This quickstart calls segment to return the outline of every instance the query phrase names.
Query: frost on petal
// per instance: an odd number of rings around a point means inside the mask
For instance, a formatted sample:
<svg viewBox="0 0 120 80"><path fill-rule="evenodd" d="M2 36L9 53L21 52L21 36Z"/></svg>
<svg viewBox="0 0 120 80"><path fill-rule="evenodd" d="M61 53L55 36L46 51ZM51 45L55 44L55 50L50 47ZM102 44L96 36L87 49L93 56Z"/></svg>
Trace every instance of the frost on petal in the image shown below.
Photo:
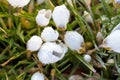
<svg viewBox="0 0 120 80"><path fill-rule="evenodd" d="M67 31L64 37L64 40L66 44L71 50L75 50L79 51L80 48L81 50L81 46L84 41L83 37L82 36L82 35L75 31Z"/></svg>
<svg viewBox="0 0 120 80"><path fill-rule="evenodd" d="M40 50L39 49L41 46L43 41L42 40L39 36L33 36L28 40L27 45L27 50L34 51Z"/></svg>
<svg viewBox="0 0 120 80"><path fill-rule="evenodd" d="M11 6L15 7L13 8L19 7L23 7L27 5L30 1L31 0L7 0Z"/></svg>
<svg viewBox="0 0 120 80"><path fill-rule="evenodd" d="M36 17L36 23L40 26L47 26L48 25L51 18L52 12L51 10L47 10L43 9L39 11Z"/></svg>
<svg viewBox="0 0 120 80"><path fill-rule="evenodd" d="M47 42L43 44L40 49L38 53L38 58L43 64L47 64L54 63L60 60L64 57L65 54L62 47L60 45L53 42Z"/></svg>
<svg viewBox="0 0 120 80"><path fill-rule="evenodd" d="M109 48L114 51L120 53L120 30L115 30L115 31L111 33L111 34L107 36L103 42L103 44L105 48Z"/></svg>
<svg viewBox="0 0 120 80"><path fill-rule="evenodd" d="M45 41L56 41L58 39L59 35L59 34L55 29L54 31L52 27L48 27L44 28L44 29L41 34L41 38Z"/></svg>
<svg viewBox="0 0 120 80"><path fill-rule="evenodd" d="M45 80L44 75L42 73L38 72L37 72L33 74L31 78L31 80Z"/></svg>
<svg viewBox="0 0 120 80"><path fill-rule="evenodd" d="M53 20L55 23L57 27L57 28L62 29L66 28L67 23L69 22L70 14L69 10L67 9L65 5L60 5L62 6L56 6L54 9L52 16Z"/></svg>

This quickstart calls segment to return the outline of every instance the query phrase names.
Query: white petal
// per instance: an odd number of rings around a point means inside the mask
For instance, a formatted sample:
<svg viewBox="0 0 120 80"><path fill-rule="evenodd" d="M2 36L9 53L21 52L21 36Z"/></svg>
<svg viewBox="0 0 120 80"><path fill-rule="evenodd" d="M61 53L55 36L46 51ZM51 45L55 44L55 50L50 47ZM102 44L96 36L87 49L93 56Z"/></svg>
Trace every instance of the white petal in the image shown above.
<svg viewBox="0 0 120 80"><path fill-rule="evenodd" d="M28 40L27 45L27 50L35 51L39 50L39 49L41 46L43 41L42 40L40 37L35 35L36 36L33 36Z"/></svg>
<svg viewBox="0 0 120 80"><path fill-rule="evenodd" d="M104 43L105 43L105 47L110 47L111 49L112 50L116 52L120 53L120 30L116 30L114 31L109 35L105 38Z"/></svg>
<svg viewBox="0 0 120 80"><path fill-rule="evenodd" d="M85 10L83 16L84 16L86 21L92 23L93 23L93 20L90 14L91 13L89 13L86 11Z"/></svg>
<svg viewBox="0 0 120 80"><path fill-rule="evenodd" d="M31 80L45 80L44 75L41 73L37 72L33 74L31 78Z"/></svg>
<svg viewBox="0 0 120 80"><path fill-rule="evenodd" d="M82 35L75 31L67 31L64 37L64 40L67 46L72 50L77 50L77 52L80 48L81 50L81 46L84 41L83 37L82 36Z"/></svg>
<svg viewBox="0 0 120 80"><path fill-rule="evenodd" d="M7 0L11 6L15 7L13 8L19 7L23 7L27 5L30 1L31 0Z"/></svg>
<svg viewBox="0 0 120 80"><path fill-rule="evenodd" d="M120 23L116 26L115 27L112 31L113 32L116 30L120 30Z"/></svg>
<svg viewBox="0 0 120 80"><path fill-rule="evenodd" d="M92 61L91 60L91 56L87 54L84 55L84 60L88 62Z"/></svg>
<svg viewBox="0 0 120 80"><path fill-rule="evenodd" d="M67 44L66 46L64 43L60 43L61 48L63 49L63 53L66 53L68 50Z"/></svg>
<svg viewBox="0 0 120 80"><path fill-rule="evenodd" d="M56 6L54 9L52 16L53 20L58 28L66 28L67 23L69 22L70 14L69 10L67 9L65 5L60 5L62 6Z"/></svg>
<svg viewBox="0 0 120 80"><path fill-rule="evenodd" d="M60 60L64 57L65 54L61 46L60 45L53 42L47 42L43 44L40 49L38 53L38 58L43 64L47 64L54 63Z"/></svg>
<svg viewBox="0 0 120 80"><path fill-rule="evenodd" d="M41 38L45 41L56 41L58 39L59 35L59 34L55 29L54 31L52 27L48 27L44 28L44 29L41 34Z"/></svg>
<svg viewBox="0 0 120 80"><path fill-rule="evenodd" d="M36 17L36 23L41 26L47 26L49 23L52 13L52 11L51 10L47 10L43 9L39 11Z"/></svg>

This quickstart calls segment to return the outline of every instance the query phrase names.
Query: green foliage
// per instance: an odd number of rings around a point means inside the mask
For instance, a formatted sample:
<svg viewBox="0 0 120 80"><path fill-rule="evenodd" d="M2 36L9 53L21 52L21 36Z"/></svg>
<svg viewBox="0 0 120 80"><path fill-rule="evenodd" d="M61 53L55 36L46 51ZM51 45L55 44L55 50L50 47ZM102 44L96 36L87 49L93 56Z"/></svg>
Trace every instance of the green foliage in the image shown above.
<svg viewBox="0 0 120 80"><path fill-rule="evenodd" d="M120 8L116 9L113 5L112 3L108 3L104 1L106 0L101 0L101 2L98 2L98 0L91 0L91 9L88 8L85 3L84 0L76 0L76 3L73 3L73 6L69 5L69 3L65 0L52 0L46 1L46 2L39 5L36 4L35 0L30 0L34 2L34 6L32 10L30 4L22 9L14 8L8 4L7 0L0 0L0 80L30 80L31 77L33 73L37 71L42 69L43 72L49 80L53 80L53 76L55 80L68 80L68 77L76 73L82 76L83 76L83 80L85 80L89 78L95 78L95 80L115 80L113 79L119 80L120 78L120 55L114 52L110 52L103 49L99 48L99 45L96 40L96 35L98 31L102 32L103 36L106 37L111 31L114 27L114 26L118 24L120 20ZM67 30L76 30L80 32L84 37L85 38L85 42L89 42L92 44L92 48L88 49L82 54L78 54L77 52L69 50L66 54L64 58L60 61L56 63L48 65L41 65L41 64L36 57L37 52L33 52L29 54L29 53L26 49L26 44L29 39L32 35L40 35L41 31L43 27L38 26L35 21L35 18L37 14L38 10L45 8L45 9L49 9L53 10L54 7L61 4L65 4L70 11L71 15L70 21L67 25ZM92 16L93 20L93 23L88 23L83 15L83 13L85 10L89 12ZM86 62L83 58L83 55L88 53L92 56L92 60L90 63ZM114 59L114 63L112 64L108 64L106 60L113 59ZM56 27L52 19L49 24L51 26ZM106 16L108 19L103 21L101 18L102 16ZM55 70L54 76L51 75L51 70ZM95 72L100 75L97 78L96 77L94 74ZM94 50L95 48L95 52L89 53L89 51ZM86 48L89 46L85 46ZM113 18L114 16L114 19L110 19Z"/></svg>

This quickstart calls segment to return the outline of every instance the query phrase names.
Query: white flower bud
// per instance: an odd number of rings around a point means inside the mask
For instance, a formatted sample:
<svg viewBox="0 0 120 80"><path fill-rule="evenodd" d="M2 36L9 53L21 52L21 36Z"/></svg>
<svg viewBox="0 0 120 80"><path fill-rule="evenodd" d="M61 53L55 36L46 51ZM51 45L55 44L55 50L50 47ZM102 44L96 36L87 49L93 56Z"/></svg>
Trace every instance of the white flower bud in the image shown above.
<svg viewBox="0 0 120 80"><path fill-rule="evenodd" d="M47 26L48 25L51 18L52 12L51 10L47 10L43 9L39 11L36 17L36 23L40 26Z"/></svg>
<svg viewBox="0 0 120 80"><path fill-rule="evenodd" d="M11 6L15 7L13 8L19 7L23 7L27 5L30 1L31 0L7 0Z"/></svg>
<svg viewBox="0 0 120 80"><path fill-rule="evenodd" d="M57 27L57 28L62 29L66 29L67 25L68 21L69 23L70 13L68 9L67 9L65 5L60 5L62 6L56 6L54 9L52 16L53 20L55 23Z"/></svg>
<svg viewBox="0 0 120 80"><path fill-rule="evenodd" d="M33 74L31 78L31 80L45 80L44 75L42 73L38 72L37 72Z"/></svg>
<svg viewBox="0 0 120 80"><path fill-rule="evenodd" d="M78 50L81 49L81 46L84 41L83 37L82 36L82 35L75 31L67 31L64 37L64 41L68 47L72 50L80 51Z"/></svg>
<svg viewBox="0 0 120 80"><path fill-rule="evenodd" d="M33 36L28 40L27 45L27 50L34 51L40 50L39 49L41 46L43 41L42 40L40 37L35 35L36 36Z"/></svg>
<svg viewBox="0 0 120 80"><path fill-rule="evenodd" d="M41 4L46 0L37 0L37 4Z"/></svg>
<svg viewBox="0 0 120 80"><path fill-rule="evenodd" d="M68 4L72 6L74 5L72 4L75 3L75 0L73 0L73 3L72 1L72 0L67 0Z"/></svg>
<svg viewBox="0 0 120 80"><path fill-rule="evenodd" d="M87 54L84 55L84 59L86 62L90 62L91 60L91 56Z"/></svg>
<svg viewBox="0 0 120 80"><path fill-rule="evenodd" d="M43 64L47 64L54 63L60 60L64 57L65 53L64 49L65 50L64 48L59 45L61 44L57 44L53 42L47 42L43 44L40 49L38 53L38 58Z"/></svg>
<svg viewBox="0 0 120 80"><path fill-rule="evenodd" d="M101 32L98 32L96 36L96 41L97 39L98 44L101 44L104 38Z"/></svg>
<svg viewBox="0 0 120 80"><path fill-rule="evenodd" d="M86 21L90 23L93 23L93 19L91 15L89 15L91 14L86 11L85 10L83 16L84 16Z"/></svg>
<svg viewBox="0 0 120 80"><path fill-rule="evenodd" d="M114 64L114 59L108 59L107 63L112 64Z"/></svg>
<svg viewBox="0 0 120 80"><path fill-rule="evenodd" d="M110 50L113 50L115 52L120 53L120 30L116 30L114 31L104 39L103 44L105 48L110 48Z"/></svg>
<svg viewBox="0 0 120 80"><path fill-rule="evenodd" d="M48 27L44 28L44 29L41 34L41 38L45 41L56 41L58 39L59 35L59 33L51 27Z"/></svg>

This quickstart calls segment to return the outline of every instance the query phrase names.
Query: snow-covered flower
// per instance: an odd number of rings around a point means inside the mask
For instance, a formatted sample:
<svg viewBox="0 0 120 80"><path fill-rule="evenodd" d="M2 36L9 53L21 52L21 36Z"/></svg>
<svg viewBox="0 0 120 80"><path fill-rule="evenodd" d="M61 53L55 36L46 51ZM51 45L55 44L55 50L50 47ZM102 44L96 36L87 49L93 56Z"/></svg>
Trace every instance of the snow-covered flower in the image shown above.
<svg viewBox="0 0 120 80"><path fill-rule="evenodd" d="M40 26L47 26L48 25L51 18L52 12L51 10L49 10L43 9L39 11L36 17L36 23Z"/></svg>
<svg viewBox="0 0 120 80"><path fill-rule="evenodd" d="M58 31L53 29L52 27L48 27L44 28L44 29L41 34L41 38L45 41L56 41L58 39L59 35Z"/></svg>
<svg viewBox="0 0 120 80"><path fill-rule="evenodd" d="M93 23L93 19L91 15L89 15L91 14L86 11L85 10L83 15L86 21L90 23Z"/></svg>
<svg viewBox="0 0 120 80"><path fill-rule="evenodd" d="M11 6L15 7L13 8L19 7L23 7L27 5L30 1L31 0L7 0Z"/></svg>
<svg viewBox="0 0 120 80"><path fill-rule="evenodd" d="M58 29L66 29L67 25L68 21L69 23L70 13L69 11L64 4L63 5L57 6L55 7L52 15L53 20L55 23Z"/></svg>
<svg viewBox="0 0 120 80"><path fill-rule="evenodd" d="M27 50L34 51L40 50L39 49L41 46L43 41L42 40L39 36L33 35L35 36L33 36L28 40L27 45Z"/></svg>
<svg viewBox="0 0 120 80"><path fill-rule="evenodd" d="M41 62L44 64L47 64L54 63L62 59L64 56L66 52L66 47L62 47L61 45L54 42L47 42L43 44L40 49L38 53L38 58L40 61Z"/></svg>
<svg viewBox="0 0 120 80"><path fill-rule="evenodd" d="M84 43L84 40L82 36L82 35L75 31L67 31L64 37L64 41L68 47L72 50L74 50L79 51L82 47L81 48L83 41Z"/></svg>
<svg viewBox="0 0 120 80"><path fill-rule="evenodd" d="M87 54L84 55L84 59L86 62L90 62L91 60L91 56Z"/></svg>
<svg viewBox="0 0 120 80"><path fill-rule="evenodd" d="M120 30L116 30L112 32L104 39L103 43L103 47L107 49L112 50L115 52L120 53Z"/></svg>
<svg viewBox="0 0 120 80"><path fill-rule="evenodd" d="M37 4L41 4L46 0L37 0Z"/></svg>
<svg viewBox="0 0 120 80"><path fill-rule="evenodd" d="M43 74L39 72L36 72L32 75L31 80L45 80L45 79Z"/></svg>

